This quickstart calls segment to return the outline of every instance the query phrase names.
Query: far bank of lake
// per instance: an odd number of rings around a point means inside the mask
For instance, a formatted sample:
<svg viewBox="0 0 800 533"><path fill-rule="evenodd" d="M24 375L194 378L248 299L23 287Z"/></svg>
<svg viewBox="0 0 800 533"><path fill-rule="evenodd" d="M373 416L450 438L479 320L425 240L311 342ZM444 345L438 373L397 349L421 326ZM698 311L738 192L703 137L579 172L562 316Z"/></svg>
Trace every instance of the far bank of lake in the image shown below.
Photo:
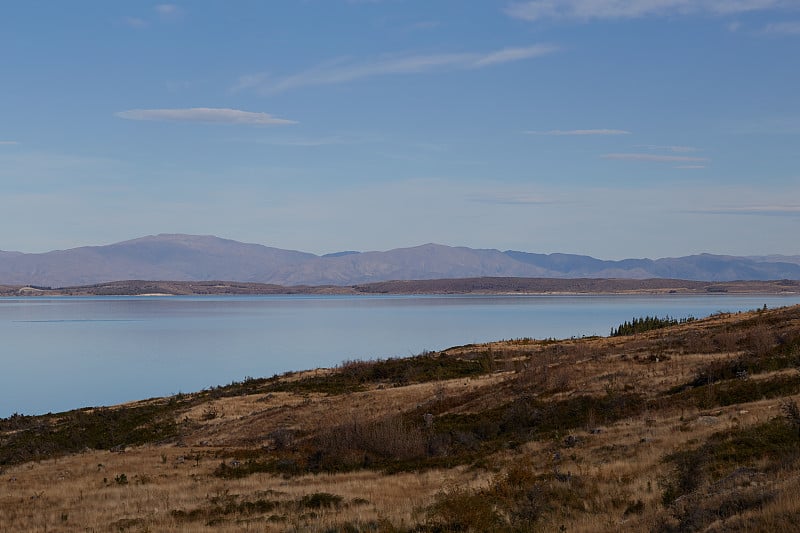
<svg viewBox="0 0 800 533"><path fill-rule="evenodd" d="M710 294L706 295L523 296L475 295L449 296L243 296L0 298L0 333L4 370L0 375L0 418L14 413L35 414L87 406L106 405L200 389L250 377L262 377L293 370L335 366L344 360L407 356L462 344L523 337L562 338L608 334L611 328L634 317L649 315L699 318L715 313L800 304L800 296Z"/></svg>

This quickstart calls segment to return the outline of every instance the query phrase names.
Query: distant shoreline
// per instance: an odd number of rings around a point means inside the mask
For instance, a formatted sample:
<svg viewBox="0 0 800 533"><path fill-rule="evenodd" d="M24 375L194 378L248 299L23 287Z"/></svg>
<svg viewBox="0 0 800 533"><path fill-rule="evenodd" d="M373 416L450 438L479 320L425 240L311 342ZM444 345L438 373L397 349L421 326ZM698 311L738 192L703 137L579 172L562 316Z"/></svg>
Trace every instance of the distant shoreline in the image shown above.
<svg viewBox="0 0 800 533"><path fill-rule="evenodd" d="M479 277L472 278L395 281L376 282L345 286L326 285L318 286L286 286L271 284L223 281L155 281L127 280L80 286L54 288L38 286L0 285L0 297L91 296L169 296L192 295L446 295L557 295L620 294L631 295L752 294L793 295L800 294L800 281L794 280L714 282L670 279L624 279L590 278L566 279L554 278Z"/></svg>

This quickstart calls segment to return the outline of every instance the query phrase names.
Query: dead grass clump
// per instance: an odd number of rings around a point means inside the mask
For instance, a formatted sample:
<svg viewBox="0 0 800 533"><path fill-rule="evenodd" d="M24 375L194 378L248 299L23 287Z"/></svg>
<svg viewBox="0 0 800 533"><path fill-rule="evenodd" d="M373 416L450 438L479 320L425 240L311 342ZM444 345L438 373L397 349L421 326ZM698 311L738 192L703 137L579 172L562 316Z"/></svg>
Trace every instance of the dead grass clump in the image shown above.
<svg viewBox="0 0 800 533"><path fill-rule="evenodd" d="M732 490L721 493L706 493L688 496L670 507L670 514L664 517L656 529L657 533L680 533L690 531L703 531L712 524L722 522L730 518L754 509L760 510L774 499L774 493L761 487L738 487Z"/></svg>
<svg viewBox="0 0 800 533"><path fill-rule="evenodd" d="M274 449L274 453L264 459L250 458L243 463L236 461L230 464L223 461L213 474L222 478L239 478L262 472L291 476L323 472L345 472L367 468L392 468L397 471L414 468L429 454L429 438L421 425L413 424L404 416L391 416L376 420L365 420L355 417L349 422L323 430L312 437L301 442L294 441L290 446Z"/></svg>
<svg viewBox="0 0 800 533"><path fill-rule="evenodd" d="M586 511L586 501L592 498L591 491L583 480L575 476L544 474L537 473L533 468L523 465L515 465L498 475L488 487L470 490L459 487L449 487L439 493L434 503L428 507L425 522L421 526L423 531L486 531L515 533L530 531L546 518L565 517Z"/></svg>
<svg viewBox="0 0 800 533"><path fill-rule="evenodd" d="M711 337L718 351L729 353L735 352L740 349L743 342L743 334L732 329L726 329L716 333Z"/></svg>
<svg viewBox="0 0 800 533"><path fill-rule="evenodd" d="M666 505L672 504L680 498L694 492L703 485L717 481L738 468L746 467L755 469L759 472L768 472L795 465L800 459L800 440L794 427L779 417L762 424L742 429L729 430L713 434L703 445L693 449L672 453L664 459L672 465L671 473L660 481L664 489L662 501Z"/></svg>
<svg viewBox="0 0 800 533"><path fill-rule="evenodd" d="M262 515L270 515L263 517L275 521L284 521L289 514L297 515L308 510L315 511L328 509L333 510L339 509L343 504L344 497L326 492L317 492L305 495L294 500L275 500L260 498L253 500L248 499L224 489L218 491L212 496L208 496L206 504L189 510L175 509L170 512L171 518L177 522L200 522L208 526L213 526L229 521Z"/></svg>
<svg viewBox="0 0 800 533"><path fill-rule="evenodd" d="M309 460L308 469L312 471L344 471L376 465L384 465L388 462L401 462L423 458L427 453L427 440L422 428L409 422L404 416L393 416L375 421L364 421L354 418L351 422L335 427L316 437L314 441L316 449Z"/></svg>

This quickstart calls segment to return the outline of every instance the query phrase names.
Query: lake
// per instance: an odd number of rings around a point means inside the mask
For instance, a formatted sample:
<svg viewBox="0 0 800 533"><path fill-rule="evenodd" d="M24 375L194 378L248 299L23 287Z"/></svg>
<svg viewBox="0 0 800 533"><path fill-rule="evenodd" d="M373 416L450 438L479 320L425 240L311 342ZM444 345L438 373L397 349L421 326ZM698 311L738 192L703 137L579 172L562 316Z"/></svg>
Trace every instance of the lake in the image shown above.
<svg viewBox="0 0 800 533"><path fill-rule="evenodd" d="M524 337L542 338L608 334L611 328L630 318L647 315L702 317L720 311L727 312L799 304L800 296L748 295L719 295L689 296L253 296L0 298L0 332L3 369L0 378L0 418L16 413L37 414L194 391L251 377L262 377L293 370L335 366L344 360L404 356L470 343Z"/></svg>

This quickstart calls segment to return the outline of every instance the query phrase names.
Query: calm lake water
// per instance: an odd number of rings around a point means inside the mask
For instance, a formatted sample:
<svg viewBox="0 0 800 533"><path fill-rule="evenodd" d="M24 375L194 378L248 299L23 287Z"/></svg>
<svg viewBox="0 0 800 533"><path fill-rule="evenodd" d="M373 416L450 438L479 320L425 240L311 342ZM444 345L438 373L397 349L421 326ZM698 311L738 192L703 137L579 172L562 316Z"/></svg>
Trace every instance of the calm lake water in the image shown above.
<svg viewBox="0 0 800 533"><path fill-rule="evenodd" d="M15 413L36 414L194 391L211 386L288 371L336 365L344 360L402 356L463 344L521 337L542 338L608 334L611 328L635 316L660 315L702 317L720 311L733 311L798 304L800 297L705 295L699 296L339 296L156 297L0 298L0 355L3 363L0 375L0 418Z"/></svg>

